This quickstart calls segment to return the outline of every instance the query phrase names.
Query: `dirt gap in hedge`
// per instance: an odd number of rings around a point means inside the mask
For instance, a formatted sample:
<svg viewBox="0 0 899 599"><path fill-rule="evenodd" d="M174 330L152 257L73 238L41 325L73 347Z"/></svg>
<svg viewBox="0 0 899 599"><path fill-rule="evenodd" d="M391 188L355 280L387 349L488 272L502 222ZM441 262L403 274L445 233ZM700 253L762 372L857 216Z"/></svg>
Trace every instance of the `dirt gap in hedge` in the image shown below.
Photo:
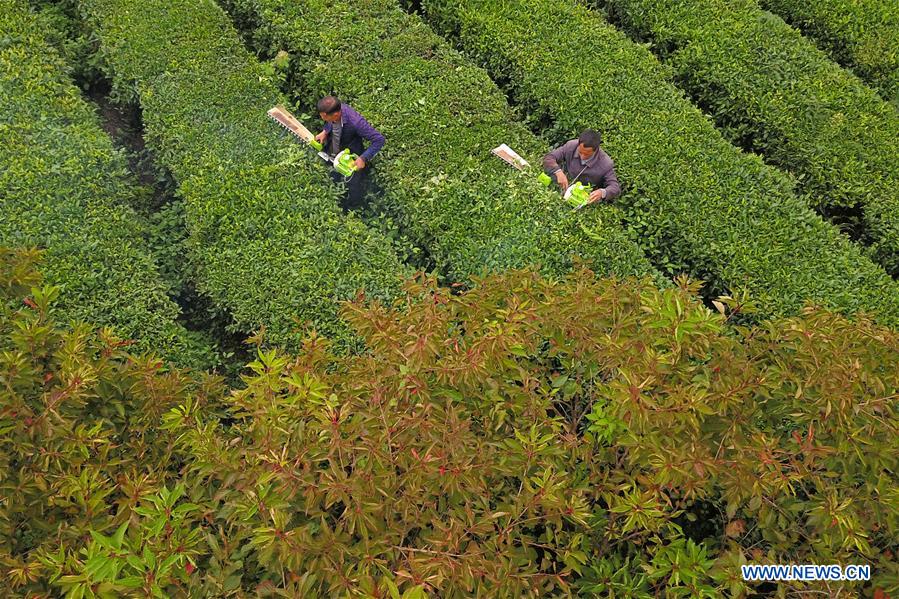
<svg viewBox="0 0 899 599"><path fill-rule="evenodd" d="M197 290L189 260L185 260L188 232L186 227L183 200L176 195L177 186L170 172L155 161L151 151L146 147L141 107L136 104L122 104L114 102L110 96L112 82L100 76L94 76L88 81L79 82L87 101L97 107L101 126L113 141L114 146L125 153L131 174L147 192L133 207L146 224L147 242L157 262L161 275L170 287L169 294L182 310L177 321L188 330L204 333L221 351L223 370L233 378L241 367L253 359L243 340L247 335L231 332L234 328L230 315L216 308L212 301Z"/></svg>
<svg viewBox="0 0 899 599"><path fill-rule="evenodd" d="M144 226L146 242L157 264L161 278L168 285L168 295L179 305L181 313L177 320L185 329L202 334L210 345L217 346L220 358L217 367L226 373L232 381L237 381L236 374L251 358L242 342L244 335L232 333L234 321L196 290L189 262L185 260L187 232L184 220L184 204L176 194L177 187L171 174L156 163L152 154L145 146L142 114L139 104L122 104L114 101L111 82L103 75L95 42L81 20L75 4L68 0L31 0L30 4L47 29L48 41L58 52L69 67L69 76L88 104L96 107L99 124L117 149L122 151L136 189L130 203Z"/></svg>

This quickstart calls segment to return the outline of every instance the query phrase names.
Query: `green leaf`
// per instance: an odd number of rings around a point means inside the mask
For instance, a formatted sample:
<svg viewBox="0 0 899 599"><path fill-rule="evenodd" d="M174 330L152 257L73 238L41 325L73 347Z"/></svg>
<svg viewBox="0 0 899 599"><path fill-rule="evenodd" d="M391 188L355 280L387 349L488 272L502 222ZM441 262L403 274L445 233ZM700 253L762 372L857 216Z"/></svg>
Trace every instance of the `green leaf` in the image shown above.
<svg viewBox="0 0 899 599"><path fill-rule="evenodd" d="M397 586L391 579L387 578L382 578L383 581L387 587L390 593L391 599L402 599L399 591Z"/></svg>
<svg viewBox="0 0 899 599"><path fill-rule="evenodd" d="M144 583L144 578L140 576L131 576L118 579L115 584L123 586L127 588L141 588Z"/></svg>
<svg viewBox="0 0 899 599"><path fill-rule="evenodd" d="M113 536L112 541L115 549L121 549L124 538L125 533L129 523L127 520L121 524Z"/></svg>
<svg viewBox="0 0 899 599"><path fill-rule="evenodd" d="M556 377L552 379L552 388L559 388L563 386L567 382L569 378L569 374L563 374Z"/></svg>

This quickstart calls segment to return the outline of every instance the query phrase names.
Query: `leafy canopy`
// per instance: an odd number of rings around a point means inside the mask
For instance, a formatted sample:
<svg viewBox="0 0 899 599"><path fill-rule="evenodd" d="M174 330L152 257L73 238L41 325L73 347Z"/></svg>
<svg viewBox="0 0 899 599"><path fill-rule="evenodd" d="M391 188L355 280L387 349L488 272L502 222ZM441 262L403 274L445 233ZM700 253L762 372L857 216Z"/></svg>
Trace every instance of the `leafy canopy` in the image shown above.
<svg viewBox="0 0 899 599"><path fill-rule="evenodd" d="M696 284L681 280L675 289L659 290L649 281L599 279L582 265L560 282L523 270L477 280L471 290L456 295L426 276L409 281L395 304L346 302L341 315L368 347L362 356L332 355L326 339L308 336L297 355L262 350L248 366L241 387L227 390L218 379L163 370L154 358L128 356L112 336L82 326L66 331L53 323L53 287L42 287L30 266L6 253L0 287L8 297L0 322L0 561L12 596L122 597L127 596L435 597L568 595L709 597L748 592L738 573L740 563L871 563L875 587L894 592L899 584L895 555L899 516L896 392L899 386L897 334L859 315L856 321L810 306L799 316L749 329L727 323L741 303L724 297L714 313L695 300Z"/></svg>

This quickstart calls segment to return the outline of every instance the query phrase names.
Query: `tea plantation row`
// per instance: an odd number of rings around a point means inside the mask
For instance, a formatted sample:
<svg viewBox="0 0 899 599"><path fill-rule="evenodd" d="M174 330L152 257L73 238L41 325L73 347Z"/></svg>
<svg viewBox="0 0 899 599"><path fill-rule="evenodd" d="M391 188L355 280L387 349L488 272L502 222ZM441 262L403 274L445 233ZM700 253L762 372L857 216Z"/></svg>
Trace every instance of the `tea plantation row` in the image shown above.
<svg viewBox="0 0 899 599"><path fill-rule="evenodd" d="M0 4L0 148L0 198L0 244L11 246L35 246L44 249L42 269L47 279L60 287L60 302L68 318L115 327L119 335L139 339L139 349L155 351L183 365L208 366L215 359L206 343L176 323L180 308L168 296L170 291L144 241L146 231L133 208L144 196L128 172L126 162L99 125L97 117L70 78L66 64L47 42L40 23L23 0L3 0Z"/></svg>
<svg viewBox="0 0 899 599"><path fill-rule="evenodd" d="M399 274L406 273L386 239L340 213L323 169L317 168L297 145L278 138L263 109L281 100L271 70L248 55L221 11L211 4L140 5L128 2L100 3L86 0L79 7L101 42L101 55L119 95L141 102L149 146L175 178L186 201L192 260L196 263L200 288L233 316L236 330L247 331L265 325L271 341L289 346L300 338L295 331L304 320L345 344L351 339L337 318L335 301L363 287L378 298L394 297ZM235 13L258 20L257 43L269 49L287 47L297 54L302 95L312 97L331 90L347 95L390 137L376 173L386 193L380 201L453 278L540 262L553 274L569 269L571 252L590 258L602 273L659 275L617 224L623 213L607 205L575 214L565 209L554 195L490 157L486 150L504 140L535 161L547 147L515 121L502 95L483 70L473 66L417 20L385 0L364 5L268 2L227 2ZM671 273L684 269L712 281L717 290L747 285L766 315L793 312L807 297L842 310L876 309L884 322L896 323L899 310L895 284L795 199L786 179L725 143L665 81L646 53L613 32L612 51L630 55L646 74L643 85L662 91L642 102L649 111L640 129L620 102L614 111L624 122L601 124L621 170L633 174L630 196L623 203L625 219L655 262ZM522 98L537 117L553 115L559 140L596 123L583 101L561 119L552 107ZM653 132L616 155L615 127ZM632 164L644 143L652 139L657 153ZM681 136L675 148L660 141L659 130ZM661 106L668 110L667 130L650 113ZM595 114L609 114L608 94L592 107ZM711 158L701 170L690 172L677 167ZM341 13L339 28L320 13ZM696 131L681 127L684 114Z"/></svg>
<svg viewBox="0 0 899 599"><path fill-rule="evenodd" d="M362 287L374 298L391 299L399 289L399 276L407 273L388 241L354 218L346 218L338 207L336 190L328 184L325 170L308 159L298 147L284 144L264 110L281 101L270 69L253 58L243 46L225 14L215 4L206 2L136 2L129 0L83 0L77 6L100 42L100 55L117 94L141 103L146 140L160 164L171 172L185 201L191 258L196 262L199 288L233 317L235 327L243 332L266 326L269 341L292 348L302 335L297 332L300 323L311 322L319 332L346 345L353 341L337 314L337 299L350 297Z"/></svg>
<svg viewBox="0 0 899 599"><path fill-rule="evenodd" d="M820 46L828 50L840 63L849 65L864 79L880 90L885 99L892 100L899 109L899 8L894 0L759 0L762 6L776 13L814 38Z"/></svg>
<svg viewBox="0 0 899 599"><path fill-rule="evenodd" d="M657 51L675 68L679 80L731 133L764 155L768 161L797 175L800 189L810 203L826 210L841 206L858 207L863 213L865 237L869 238L873 255L893 276L899 274L899 112L857 78L833 62L803 36L780 19L760 9L756 0L603 0L632 30L653 40Z"/></svg>
<svg viewBox="0 0 899 599"><path fill-rule="evenodd" d="M572 3L543 0L467 0L460 2L425 0L421 3L430 22L443 33L457 38L467 53L486 64L493 77L510 83L511 93L535 121L551 123L546 132L559 141L575 136L582 128L593 127L605 132L605 148L616 158L620 178L628 183L625 211L628 223L639 231L641 243L650 258L673 271L686 270L713 281L718 288L747 286L766 314L795 312L806 297L842 310L878 310L884 322L897 323L899 296L896 283L835 229L816 215L794 194L791 180L753 155L742 153L724 139L704 115L669 82L670 72L650 53L604 22L597 13ZM583 40L589 40L590 60L583 60Z"/></svg>
<svg viewBox="0 0 899 599"><path fill-rule="evenodd" d="M314 99L331 92L344 96L386 135L388 142L376 161L375 174L385 195L379 201L430 252L443 272L449 272L459 281L487 270L494 272L541 263L549 273L560 274L570 269L572 253L591 260L600 274L634 275L655 274L658 283L664 280L620 226L621 212L609 206L575 212L559 200L558 193L541 187L535 175L520 174L490 154L490 149L505 141L535 163L546 151L545 145L514 120L505 98L485 73L451 48L419 19L405 14L392 0L374 0L365 3L228 0L225 4L243 24L263 23L254 34L260 47L274 52L284 47L294 54L301 86L300 97Z"/></svg>
<svg viewBox="0 0 899 599"><path fill-rule="evenodd" d="M368 3L364 10L348 3L330 2L326 11L320 2L286 2L279 0L245 2L233 0L225 3L235 9L240 22L262 24L256 33L257 43L272 52L282 47L299 54L296 61L303 66L299 79L305 82L305 95L315 95L330 90L349 95L372 120L399 141L402 148L385 159L385 169L395 169L392 181L389 170L385 188L405 188L410 176L409 155L421 171L433 167L434 156L451 156L439 162L453 175L453 155L461 164L470 163L472 148L482 148L482 156L486 154L486 147L500 139L514 139L528 148L541 146L510 131L495 132L483 141L456 135L455 140L471 140L469 146L454 144L450 152L440 141L447 131L467 131L489 119L488 107L506 105L500 99L491 104L487 99L496 87L489 83L471 88L483 91L466 105L464 98L472 98L459 73L480 71L459 60L416 19L399 11L395 2ZM440 122L434 122L433 115L442 112L440 107L447 107L453 111ZM425 140L420 144L413 144L410 140ZM483 180L475 173L478 183Z"/></svg>

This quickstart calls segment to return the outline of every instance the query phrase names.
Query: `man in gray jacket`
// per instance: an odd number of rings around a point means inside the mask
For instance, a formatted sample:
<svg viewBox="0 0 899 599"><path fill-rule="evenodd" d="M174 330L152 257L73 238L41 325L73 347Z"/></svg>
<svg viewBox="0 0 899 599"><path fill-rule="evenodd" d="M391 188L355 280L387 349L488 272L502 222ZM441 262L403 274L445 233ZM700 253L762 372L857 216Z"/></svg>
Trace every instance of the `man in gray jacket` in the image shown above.
<svg viewBox="0 0 899 599"><path fill-rule="evenodd" d="M613 161L600 147L601 137L595 130L587 129L577 138L569 141L544 156L543 163L544 171L555 179L563 193L577 181L594 188L589 197L590 202L615 198L621 194L620 186L615 173Z"/></svg>

